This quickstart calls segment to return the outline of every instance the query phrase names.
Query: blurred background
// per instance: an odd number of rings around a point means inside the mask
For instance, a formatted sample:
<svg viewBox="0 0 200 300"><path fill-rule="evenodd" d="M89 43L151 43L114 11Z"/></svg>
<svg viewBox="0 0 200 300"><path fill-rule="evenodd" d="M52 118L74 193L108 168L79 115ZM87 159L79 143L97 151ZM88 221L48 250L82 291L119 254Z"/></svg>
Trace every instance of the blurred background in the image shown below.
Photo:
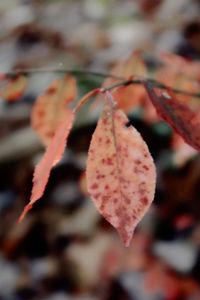
<svg viewBox="0 0 200 300"><path fill-rule="evenodd" d="M137 228L131 246L125 249L115 231L96 211L86 192L84 172L89 142L95 127L97 116L82 110L70 137L68 147L61 162L53 169L44 195L21 224L16 225L16 221L30 196L34 166L42 156L44 149L38 137L30 126L30 113L36 98L50 83L57 75L51 72L33 74L29 77L28 86L19 101L10 103L0 98L0 293L0 300L180 300L200 300L200 157L194 150L182 142L163 121L149 122L137 111L129 114L131 122L141 133L148 145L156 163L158 176L155 200L147 214ZM134 50L141 49L145 54L145 61L149 68L153 68L156 63L155 56L162 51L176 53L191 61L200 59L200 1L190 0L19 0L0 0L0 73L18 69L47 68L54 69L65 68L85 69L108 73L116 62L127 57ZM77 78L80 97L89 90L102 84L102 77L80 74Z"/></svg>

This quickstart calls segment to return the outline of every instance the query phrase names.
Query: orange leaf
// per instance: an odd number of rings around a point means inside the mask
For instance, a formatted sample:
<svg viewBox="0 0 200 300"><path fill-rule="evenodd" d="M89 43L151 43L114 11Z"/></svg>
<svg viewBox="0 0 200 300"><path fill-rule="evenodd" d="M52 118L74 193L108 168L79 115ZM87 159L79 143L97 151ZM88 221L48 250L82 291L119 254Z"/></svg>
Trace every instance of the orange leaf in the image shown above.
<svg viewBox="0 0 200 300"><path fill-rule="evenodd" d="M128 112L134 109L135 107L140 105L145 93L143 86L139 85L128 85L130 86L126 86L118 88L114 91L112 93L118 105L118 107ZM119 63L112 69L111 74L121 77L125 79L128 79L134 75L141 76L146 76L146 69L145 65L141 59L138 54L138 52L133 52L130 57L126 60ZM103 87L107 87L119 81L119 80L111 78L109 78L104 82Z"/></svg>
<svg viewBox="0 0 200 300"><path fill-rule="evenodd" d="M161 68L161 70L157 72L156 77L157 80L170 87L171 87L192 93L198 93L200 88L198 82L200 78L200 62L191 62L187 60L180 56L174 54L168 53L162 53L160 56L162 60L165 64L165 66ZM193 98L191 96L183 95L178 94L178 98L182 101L187 102Z"/></svg>
<svg viewBox="0 0 200 300"><path fill-rule="evenodd" d="M60 79L54 80L48 88L44 93L44 94L38 97L32 111L31 121L33 129L36 131L45 145L48 145L54 135L57 128L60 122L67 119L71 114L71 109L66 106L76 97L76 82L75 78L69 75L67 75Z"/></svg>
<svg viewBox="0 0 200 300"><path fill-rule="evenodd" d="M161 60L165 63L166 67L171 69L172 71L180 74L185 74L188 78L199 81L198 80L200 79L200 63L197 61L190 61L186 59L181 56L170 53L161 53L160 56Z"/></svg>
<svg viewBox="0 0 200 300"><path fill-rule="evenodd" d="M172 68L173 69L177 71L179 71L184 68L186 68L188 64L190 64L186 59L181 56L175 54L173 53L163 52L159 54L161 61L167 66Z"/></svg>
<svg viewBox="0 0 200 300"><path fill-rule="evenodd" d="M13 102L18 100L23 94L27 86L27 78L23 75L17 75L17 76L10 78L5 78L6 80L4 84L3 83L0 89L0 97L10 102Z"/></svg>
<svg viewBox="0 0 200 300"><path fill-rule="evenodd" d="M165 68L160 71L157 74L158 81L170 87L182 90L187 92L194 93L198 93L199 91L199 84L195 81L187 77L185 73L179 73L172 71L173 70L169 68ZM192 97L187 95L180 95L179 93L178 98L183 102L187 102L192 100Z"/></svg>
<svg viewBox="0 0 200 300"><path fill-rule="evenodd" d="M130 85L128 86L122 86L118 88L112 93L114 98L115 98L119 108L123 109L124 111L128 112L132 110L136 107L141 105L143 101L145 93L143 87L138 85Z"/></svg>
<svg viewBox="0 0 200 300"><path fill-rule="evenodd" d="M106 104L101 117L99 120L90 145L86 171L88 191L97 208L100 212L118 231L125 245L129 246L135 227L147 211L154 197L155 183L155 167L152 158L144 141L136 129L131 126L127 128L128 119L122 110L114 108L110 104ZM105 98L109 101L110 94Z"/></svg>
<svg viewBox="0 0 200 300"><path fill-rule="evenodd" d="M145 65L140 57L140 53L138 51L134 51L126 60L118 62L114 67L111 72L111 74L116 75L114 76L124 77L124 79L128 79L131 76L135 75L140 76L144 76L146 73L146 69ZM104 84L105 87L117 81L115 80L117 79L110 78L108 78Z"/></svg>
<svg viewBox="0 0 200 300"><path fill-rule="evenodd" d="M33 185L31 197L29 204L25 207L20 217L19 218L19 222L22 221L26 214L32 207L32 206L38 199L42 197L47 183L49 178L52 167L58 162L59 162L62 157L66 144L74 119L74 112L71 112L67 119L60 123L56 130L55 134L50 144L49 144L43 157L36 167L33 178Z"/></svg>

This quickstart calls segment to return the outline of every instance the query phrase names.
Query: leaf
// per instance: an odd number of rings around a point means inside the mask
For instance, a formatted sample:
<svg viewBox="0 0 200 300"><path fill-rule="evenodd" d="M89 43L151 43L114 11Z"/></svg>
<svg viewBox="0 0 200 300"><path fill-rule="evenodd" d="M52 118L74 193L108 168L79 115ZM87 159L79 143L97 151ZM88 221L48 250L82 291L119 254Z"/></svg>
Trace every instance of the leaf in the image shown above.
<svg viewBox="0 0 200 300"><path fill-rule="evenodd" d="M112 94L116 101L118 105L118 107L128 112L134 109L135 107L140 105L142 101L145 94L145 92L142 86L140 85L128 85L130 86L125 86L118 88L112 92ZM138 52L136 51L131 54L131 55L127 60L117 63L115 67L112 69L111 74L121 77L125 79L128 79L134 75L139 76L145 76L147 71L145 65L140 57ZM118 82L119 80L111 78L109 78L104 82L103 87L107 87L113 84Z"/></svg>
<svg viewBox="0 0 200 300"><path fill-rule="evenodd" d="M169 68L165 68L158 72L157 75L158 81L170 87L171 87L185 91L192 93L198 93L200 88L198 82L191 79L187 77L185 73L178 73L173 71ZM192 100L192 97L187 95L179 94L178 98L182 101L187 102Z"/></svg>
<svg viewBox="0 0 200 300"><path fill-rule="evenodd" d="M150 101L149 102L149 98L146 94L145 97L144 97L142 105L141 104L143 111L143 120L147 123L151 125L156 123L160 121L160 119L154 107Z"/></svg>
<svg viewBox="0 0 200 300"><path fill-rule="evenodd" d="M187 161L194 157L198 153L194 148L190 146L186 143L185 142L179 134L176 134L174 131L172 138L172 149L174 150L173 153L172 157L173 161L178 167L182 167Z"/></svg>
<svg viewBox="0 0 200 300"><path fill-rule="evenodd" d="M75 99L77 93L76 86L76 81L74 77L67 74L65 77L55 80L51 84L48 88L43 95L39 96L35 103L33 107L31 118L31 123L33 128L38 134L45 145L48 145L53 137L58 126L60 122L67 119L71 114L71 109L68 107L69 103Z"/></svg>
<svg viewBox="0 0 200 300"><path fill-rule="evenodd" d="M144 141L135 128L131 126L127 128L128 119L122 110L111 107L111 105L106 104L101 117L98 122L97 127L92 138L89 150L86 172L88 191L95 205L100 212L118 231L125 245L129 246L134 229L145 213L148 209L154 197L155 183L155 167L152 158ZM108 100L108 93L106 99Z"/></svg>
<svg viewBox="0 0 200 300"><path fill-rule="evenodd" d="M145 94L143 87L138 85L130 85L128 86L122 86L118 88L112 93L114 98L115 98L119 108L123 109L124 111L128 112L132 110L136 107L141 106L142 102L143 102L143 98Z"/></svg>
<svg viewBox="0 0 200 300"><path fill-rule="evenodd" d="M156 79L160 82L170 87L171 87L192 93L198 93L200 88L198 81L199 81L200 77L200 62L191 62L187 60L180 56L174 54L168 53L160 53L160 57L165 64L156 74ZM186 102L190 101L193 97L186 95L179 95L179 99Z"/></svg>
<svg viewBox="0 0 200 300"><path fill-rule="evenodd" d="M7 78L9 77L4 77L5 81L2 85L1 83L0 92L0 97L1 97L9 102L13 102L18 100L23 94L27 86L27 80L26 76L22 75L16 75L18 76Z"/></svg>
<svg viewBox="0 0 200 300"><path fill-rule="evenodd" d="M75 109L75 112L78 112L84 104L86 104L89 99L94 96L100 93L100 89L98 88L95 89L90 91L83 96L79 101Z"/></svg>
<svg viewBox="0 0 200 300"><path fill-rule="evenodd" d="M190 61L186 59L181 56L175 54L169 53L161 53L160 56L161 60L165 65L167 68L171 69L171 71L175 73L184 74L189 78L198 81L200 78L200 63L197 61Z"/></svg>
<svg viewBox="0 0 200 300"><path fill-rule="evenodd" d="M164 91L160 89L155 87L151 82L144 83L148 94L159 115L178 132L187 143L194 148L200 152L200 114L199 103L195 102L187 103L182 102L177 99L170 89L164 90Z"/></svg>
<svg viewBox="0 0 200 300"><path fill-rule="evenodd" d="M71 130L74 119L74 112L71 112L67 119L60 123L56 130L55 134L50 144L49 144L43 157L36 167L33 178L33 185L31 197L30 202L26 206L23 211L17 222L21 222L27 213L32 207L32 206L38 199L42 197L47 183L49 178L52 167L61 159L65 149L67 139Z"/></svg>
<svg viewBox="0 0 200 300"><path fill-rule="evenodd" d="M167 52L163 52L159 54L159 56L162 62L167 66L179 72L180 70L184 68L185 69L190 63L190 62L181 56L177 55L173 53Z"/></svg>

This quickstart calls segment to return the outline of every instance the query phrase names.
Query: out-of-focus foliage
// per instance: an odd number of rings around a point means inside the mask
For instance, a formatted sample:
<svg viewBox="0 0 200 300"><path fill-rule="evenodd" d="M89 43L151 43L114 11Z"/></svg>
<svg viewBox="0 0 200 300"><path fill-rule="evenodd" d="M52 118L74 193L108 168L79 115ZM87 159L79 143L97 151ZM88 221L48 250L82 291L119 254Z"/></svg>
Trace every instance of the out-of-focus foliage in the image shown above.
<svg viewBox="0 0 200 300"><path fill-rule="evenodd" d="M154 110L146 115L139 109L129 116L131 122L141 133L147 143L156 162L158 173L158 180L155 200L150 211L138 228L130 248L124 249L109 224L101 219L85 194L81 193L78 182L85 166L86 153L96 122L96 111L88 114L88 107L82 108L77 118L77 123L68 142L68 147L60 164L53 169L46 191L41 200L23 222L17 226L15 222L30 196L32 175L34 167L43 152L41 142L30 127L30 115L34 101L58 75L48 72L44 74L31 75L24 96L19 98L17 102L7 103L3 99L0 103L0 176L0 266L2 271L0 275L0 297L4 300L16 299L47 300L57 299L92 300L101 299L112 300L157 300L159 296L164 299L187 300L199 299L200 279L199 275L200 255L199 192L200 172L199 155L185 156L180 165L176 160L177 146L184 149L184 141L179 142L167 125L155 119ZM156 58L158 51L172 51L178 53L191 60L200 58L199 50L198 26L190 26L199 15L199 1L193 0L134 1L124 0L109 1L103 0L52 1L35 0L31 1L8 0L0 2L0 58L1 72L30 68L83 68L107 72L121 59L125 59L134 50L140 48L146 52L145 62L152 71L158 64L147 52L152 52ZM79 86L79 98L88 91L101 85L104 80L100 77L77 75Z"/></svg>
<svg viewBox="0 0 200 300"><path fill-rule="evenodd" d="M31 124L33 128L37 132L44 144L48 145L54 135L57 128L62 121L69 119L72 111L68 106L76 97L76 81L74 77L70 76L64 76L66 77L53 81L44 94L39 96L33 108L31 118Z"/></svg>

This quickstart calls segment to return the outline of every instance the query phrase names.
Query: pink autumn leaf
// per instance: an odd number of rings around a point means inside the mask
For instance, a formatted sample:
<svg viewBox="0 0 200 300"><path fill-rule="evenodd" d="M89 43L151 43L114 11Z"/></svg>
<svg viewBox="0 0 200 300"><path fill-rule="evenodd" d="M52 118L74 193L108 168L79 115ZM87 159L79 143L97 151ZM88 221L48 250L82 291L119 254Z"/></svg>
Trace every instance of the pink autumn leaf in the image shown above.
<svg viewBox="0 0 200 300"><path fill-rule="evenodd" d="M26 214L31 209L33 204L40 198L41 198L43 194L50 175L51 170L54 165L60 161L64 152L66 144L69 134L71 130L74 119L74 112L71 112L67 119L60 123L56 130L55 134L50 144L49 144L43 157L36 167L33 178L33 185L31 197L30 202L26 206L23 211L18 221L22 221Z"/></svg>
<svg viewBox="0 0 200 300"><path fill-rule="evenodd" d="M31 116L31 123L32 127L37 133L41 139L42 142L47 146L51 141L54 135L57 128L62 121L67 119L71 114L72 109L68 106L76 97L77 91L76 80L73 76L69 75L65 75L64 77L54 80L43 94L39 96L34 104Z"/></svg>
<svg viewBox="0 0 200 300"><path fill-rule="evenodd" d="M159 115L180 134L185 141L187 143L194 148L200 152L200 114L199 103L192 101L185 103L178 100L171 90L168 89L163 91L162 89L156 88L151 82L147 82L144 84L148 94L152 103L156 109Z"/></svg>
<svg viewBox="0 0 200 300"><path fill-rule="evenodd" d="M122 110L114 108L111 104L106 103L101 117L98 122L97 127L92 138L89 150L86 173L87 181L88 191L95 205L100 212L118 231L125 245L129 247L135 227L147 211L152 201L154 196L156 176L155 167L153 161L146 144L140 135L134 127L126 127L128 120ZM110 94L106 94L106 101L111 96Z"/></svg>

